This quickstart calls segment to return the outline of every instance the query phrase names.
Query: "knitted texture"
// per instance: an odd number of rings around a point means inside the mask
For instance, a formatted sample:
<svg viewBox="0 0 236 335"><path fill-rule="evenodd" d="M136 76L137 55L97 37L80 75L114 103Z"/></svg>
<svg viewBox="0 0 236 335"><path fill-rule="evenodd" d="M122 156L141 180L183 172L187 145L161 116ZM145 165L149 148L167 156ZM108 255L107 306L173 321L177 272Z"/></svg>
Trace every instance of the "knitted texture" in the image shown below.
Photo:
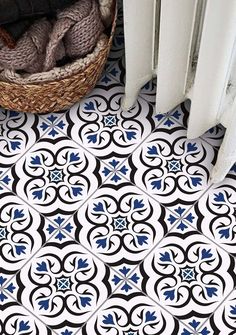
<svg viewBox="0 0 236 335"><path fill-rule="evenodd" d="M6 47L6 46L0 49L0 67L15 70L26 70L31 73L41 71L43 66L44 59L43 55L45 51L48 41L48 32L50 32L52 28L50 22L45 19L41 19L31 26L28 31L24 34L17 44L16 49L10 49Z"/></svg>
<svg viewBox="0 0 236 335"><path fill-rule="evenodd" d="M108 37L103 33L100 37L98 42L93 52L87 55L83 58L76 60L71 63L61 67L55 67L51 70L46 72L30 74L26 73L22 74L17 73L14 71L6 69L0 72L0 80L5 82L14 83L22 85L50 82L59 80L70 77L77 73L83 72L90 64L95 63L99 56L102 50L107 48L108 41Z"/></svg>
<svg viewBox="0 0 236 335"><path fill-rule="evenodd" d="M106 27L108 27L111 23L112 19L111 14L113 4L113 0L99 0L100 11L101 13L102 20Z"/></svg>
<svg viewBox="0 0 236 335"><path fill-rule="evenodd" d="M58 14L56 23L55 23L46 52L46 58L44 68L44 72L52 69L55 64L55 53L61 40L64 38L64 41L67 55L73 59L82 57L92 51L98 40L104 28L101 19L98 4L95 0L81 0Z"/></svg>
<svg viewBox="0 0 236 335"><path fill-rule="evenodd" d="M33 23L36 20L30 19L22 19L22 20L10 23L3 25L0 26L0 40L9 48L14 48L16 45L17 40L26 32Z"/></svg>
<svg viewBox="0 0 236 335"><path fill-rule="evenodd" d="M15 49L9 49L3 46L0 50L0 69L23 70L29 73L33 73L51 70L55 66L57 61L61 59L66 55L74 59L76 59L84 56L93 50L104 28L102 22L98 4L96 0L79 0L73 5L58 13L57 18L53 25L46 19L37 20L22 37L18 41Z"/></svg>

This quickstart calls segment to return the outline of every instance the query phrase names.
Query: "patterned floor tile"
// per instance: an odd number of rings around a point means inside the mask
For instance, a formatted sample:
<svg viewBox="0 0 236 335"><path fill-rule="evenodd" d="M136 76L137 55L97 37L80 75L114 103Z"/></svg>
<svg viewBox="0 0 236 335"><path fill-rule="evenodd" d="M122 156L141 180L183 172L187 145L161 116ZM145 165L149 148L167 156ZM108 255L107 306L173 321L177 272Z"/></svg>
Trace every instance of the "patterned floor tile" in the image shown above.
<svg viewBox="0 0 236 335"><path fill-rule="evenodd" d="M108 71L109 71L110 68L114 66L115 63L119 62L119 60L121 60L124 55L124 44L125 44L123 28L123 24L118 24L116 30L113 40L113 43L105 66L105 70Z"/></svg>
<svg viewBox="0 0 236 335"><path fill-rule="evenodd" d="M171 119L167 118L128 159L129 165L132 169L131 176L131 181L145 190L158 201L167 206L172 206L178 203L188 206L192 205L210 185L208 183L210 173L216 158L216 151L211 146L201 139L191 140L187 140L186 135L186 129L182 127Z"/></svg>
<svg viewBox="0 0 236 335"><path fill-rule="evenodd" d="M63 243L54 241L47 243L31 261L23 267L17 275L16 280L19 288L18 295L19 302L39 317L46 325L58 332L65 327L79 328L91 315L108 297L111 293L112 288L112 284L109 280L112 271L100 261L94 257L81 246L71 240Z"/></svg>
<svg viewBox="0 0 236 335"><path fill-rule="evenodd" d="M89 250L96 254L106 263L112 266L117 266L122 267L126 261L137 265L145 256L163 237L171 226L170 222L167 219L170 213L166 214L165 208L161 206L154 200L150 198L129 182L125 182L116 186L108 183L103 184L100 188L79 210L73 217L74 224L76 227L75 238Z"/></svg>
<svg viewBox="0 0 236 335"><path fill-rule="evenodd" d="M106 70L110 77L114 78L115 80L123 85L125 85L126 78L125 61L125 55L122 56L122 57L118 59L109 66Z"/></svg>
<svg viewBox="0 0 236 335"><path fill-rule="evenodd" d="M71 214L79 208L80 203L87 199L100 185L101 179L98 173L100 166L100 162L93 157L93 156L77 145L71 140L61 135L52 139L47 136L43 136L27 153L23 158L18 161L11 171L12 177L12 183L11 188L16 194L34 207L41 213L50 216L65 214Z"/></svg>
<svg viewBox="0 0 236 335"><path fill-rule="evenodd" d="M24 153L28 149L38 140L40 133L38 126L38 116L31 114L26 114L13 111L7 110L0 108L0 172L5 170L11 167Z"/></svg>
<svg viewBox="0 0 236 335"><path fill-rule="evenodd" d="M123 182L127 182L123 180L124 176L126 179L130 177L131 168L129 166L127 161L124 162L122 155L117 156L119 155L113 156L115 155L110 155L105 159L103 161L104 165L101 165L100 172L101 177L103 182L107 181L111 184L117 185L122 183Z"/></svg>
<svg viewBox="0 0 236 335"><path fill-rule="evenodd" d="M42 247L49 235L46 229L48 224L45 219L37 212L25 204L17 197L6 189L5 192L0 193L0 263L2 268L6 269L8 274L12 275L18 271L30 258L32 255Z"/></svg>
<svg viewBox="0 0 236 335"><path fill-rule="evenodd" d="M213 315L212 315L209 321L208 326L210 329L210 325L214 333L212 334L220 335L218 334L230 335L234 335L236 332L236 292L235 289Z"/></svg>
<svg viewBox="0 0 236 335"><path fill-rule="evenodd" d="M0 311L3 311L10 302L11 300L15 298L15 294L17 286L16 284L15 286L15 282L14 278L10 272L5 269L1 267L0 268ZM1 317L0 320L1 322Z"/></svg>
<svg viewBox="0 0 236 335"><path fill-rule="evenodd" d="M120 58L115 62L114 62L113 66L109 67L106 71L109 75L111 77L118 82L125 86L126 79L125 60L125 55L124 55ZM139 93L139 98L142 98L153 105L153 107L155 107L156 97L156 78L153 78L153 79L146 83L141 89Z"/></svg>
<svg viewBox="0 0 236 335"><path fill-rule="evenodd" d="M188 324L193 328L190 330L184 327L180 335L219 335L219 333L216 333L213 329L209 323L210 322L206 322L200 329L198 329L199 323L194 318L193 321ZM223 333L221 334L223 335Z"/></svg>
<svg viewBox="0 0 236 335"><path fill-rule="evenodd" d="M131 294L123 294L123 291L119 290L112 295L101 308L88 322L80 331L78 335L87 335L92 334L95 330L96 335L114 335L112 334L121 335L156 335L160 334L177 335L181 334L179 331L181 327L179 322L168 313L155 304L152 300L147 297L142 293L134 289Z"/></svg>
<svg viewBox="0 0 236 335"><path fill-rule="evenodd" d="M161 242L157 247L142 263L136 275L142 278L137 284L140 289L151 297L158 303L169 311L173 315L188 324L193 323L193 331L196 324L200 327L203 323L209 317L232 290L236 284L235 259L195 230L188 227L183 231L177 228L171 231Z"/></svg>
<svg viewBox="0 0 236 335"><path fill-rule="evenodd" d="M118 13L117 26L112 47L103 73L94 90L69 110L41 115L27 114L0 109L0 334L11 335L236 335L236 269L235 262L236 250L236 163L222 183L211 185L209 179L225 130L220 124L209 130L198 139L190 140L186 138L191 101L187 100L164 115L156 114L155 107L157 88L155 78L142 87L135 105L128 111L123 111L121 105L124 94L126 80L122 0L118 0Z"/></svg>
<svg viewBox="0 0 236 335"><path fill-rule="evenodd" d="M224 137L225 132L225 128L220 124L210 129L201 136L201 138L205 140L207 142L213 146L217 148L219 148L221 144Z"/></svg>
<svg viewBox="0 0 236 335"><path fill-rule="evenodd" d="M120 84L112 79L112 82L103 83L97 86L93 92L85 99L68 111L63 119L64 123L68 124L66 132L68 136L81 145L87 148L93 154L101 159L105 159L111 155L115 156L118 152L124 159L145 139L156 126L158 122L153 112L153 106L143 99L140 98L132 109L124 112L121 108L121 100L124 94L124 87ZM101 80L105 78L110 78L105 75Z"/></svg>
<svg viewBox="0 0 236 335"><path fill-rule="evenodd" d="M10 175L9 171L4 171L6 172L0 171L0 194L5 192L5 187L8 187L12 182L12 177Z"/></svg>
<svg viewBox="0 0 236 335"><path fill-rule="evenodd" d="M187 128L188 126L189 113L191 106L191 102L190 100L186 100L186 101L182 103L167 114L169 116L173 119L178 122L182 125ZM225 129L221 124L218 124L207 131L203 134L201 135L201 139L205 140L207 142L211 145L217 148L219 148L221 144L224 137Z"/></svg>
<svg viewBox="0 0 236 335"><path fill-rule="evenodd" d="M64 116L65 112L64 110L63 112L53 113L46 115L40 115L39 127L42 132L50 138L54 138L59 135L60 135L60 132L63 131L66 125L61 118Z"/></svg>
<svg viewBox="0 0 236 335"><path fill-rule="evenodd" d="M187 100L185 101L167 113L168 117L169 117L175 122L177 122L184 127L187 128L188 124L189 115L190 107L190 102L191 101Z"/></svg>
<svg viewBox="0 0 236 335"><path fill-rule="evenodd" d="M1 316L0 321L0 333L3 335L27 335L25 334L39 335L43 334L48 335L53 335L54 333L48 328L35 316L34 316L22 306L12 299L10 297L7 302L1 310L1 300L0 303Z"/></svg>
<svg viewBox="0 0 236 335"><path fill-rule="evenodd" d="M194 209L195 213L193 214L194 218L192 223L197 229L220 245L228 252L236 256L236 184L235 185L236 175L232 178L227 178L219 184L213 185L203 197L195 204Z"/></svg>

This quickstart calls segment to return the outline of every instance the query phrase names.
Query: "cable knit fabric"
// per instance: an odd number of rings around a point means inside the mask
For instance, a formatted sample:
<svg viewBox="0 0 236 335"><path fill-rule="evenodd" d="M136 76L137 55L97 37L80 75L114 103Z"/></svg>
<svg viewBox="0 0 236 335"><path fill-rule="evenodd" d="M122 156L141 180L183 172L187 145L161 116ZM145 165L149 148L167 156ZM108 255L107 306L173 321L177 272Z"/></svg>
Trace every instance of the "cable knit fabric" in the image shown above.
<svg viewBox="0 0 236 335"><path fill-rule="evenodd" d="M3 46L0 50L0 69L23 70L29 73L35 73L44 71L48 71L55 67L58 60L62 59L65 55L73 59L77 59L84 56L93 50L100 36L104 29L99 8L99 3L95 0L80 0L71 6L58 13L55 22L50 21L45 18L36 21L22 37L18 41L15 48L11 49Z"/></svg>
<svg viewBox="0 0 236 335"><path fill-rule="evenodd" d="M108 27L111 23L112 20L111 15L112 8L113 4L113 0L99 0L100 11L101 13L102 20L106 27Z"/></svg>
<svg viewBox="0 0 236 335"><path fill-rule="evenodd" d="M10 48L14 48L16 45L17 41L29 28L35 21L34 19L22 19L22 20L5 24L0 26L0 39L6 46Z"/></svg>
<svg viewBox="0 0 236 335"><path fill-rule="evenodd" d="M101 51L107 46L108 40L108 36L103 33L100 37L98 42L93 52L89 54L82 58L76 60L70 63L65 66L59 67L55 67L51 70L46 72L30 74L26 73L22 74L17 73L14 71L5 69L4 71L0 72L0 80L5 82L14 83L22 85L41 83L49 82L59 80L70 77L74 74L82 71L92 63L95 62Z"/></svg>
<svg viewBox="0 0 236 335"><path fill-rule="evenodd" d="M44 56L45 51L48 41L48 35L52 29L52 25L49 21L45 19L41 19L31 26L29 30L24 34L20 40L19 40L15 49L10 49L5 46L0 49L0 68L10 69L15 70L25 70L30 73L38 72L42 70L44 60Z"/></svg>
<svg viewBox="0 0 236 335"><path fill-rule="evenodd" d="M98 3L94 0L81 0L58 14L57 20L54 26L50 37L50 41L47 47L44 71L52 69L55 64L55 53L61 40L64 38L64 41L67 55L73 59L82 57L92 51L97 42L99 37L104 29L99 11Z"/></svg>

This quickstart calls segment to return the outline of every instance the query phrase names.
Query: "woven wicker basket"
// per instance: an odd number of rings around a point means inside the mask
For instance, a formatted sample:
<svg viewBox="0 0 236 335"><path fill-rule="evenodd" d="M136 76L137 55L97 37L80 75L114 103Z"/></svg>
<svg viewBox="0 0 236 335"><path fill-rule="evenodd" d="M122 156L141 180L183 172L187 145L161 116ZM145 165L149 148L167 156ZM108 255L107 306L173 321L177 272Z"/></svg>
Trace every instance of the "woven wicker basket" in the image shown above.
<svg viewBox="0 0 236 335"><path fill-rule="evenodd" d="M51 71L39 74L36 74L24 77L10 71L7 74L7 76L0 75L0 106L7 109L18 111L36 113L43 113L54 112L68 108L78 101L92 90L101 75L109 53L114 33L117 13L116 1L114 0L113 21L112 29L109 36L103 34L98 42L96 47L93 53L80 60L76 61L61 68L56 68Z"/></svg>

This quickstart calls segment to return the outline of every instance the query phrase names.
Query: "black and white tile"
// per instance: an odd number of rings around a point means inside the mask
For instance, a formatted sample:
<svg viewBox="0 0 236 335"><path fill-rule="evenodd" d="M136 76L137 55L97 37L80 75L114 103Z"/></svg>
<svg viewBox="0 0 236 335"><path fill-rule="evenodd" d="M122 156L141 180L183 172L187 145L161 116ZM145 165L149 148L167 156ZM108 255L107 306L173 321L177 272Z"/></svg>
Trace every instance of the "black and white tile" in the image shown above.
<svg viewBox="0 0 236 335"><path fill-rule="evenodd" d="M235 267L236 243L236 165L232 168L223 183L212 185L209 178L211 170L216 160L219 147L224 135L224 129L220 124L194 140L187 140L188 112L191 103L187 100L165 115L155 114L156 84L155 79L143 86L134 107L128 111L122 111L121 104L124 94L125 75L124 38L122 16L122 8L119 8L117 28L112 49L102 76L92 92L69 110L39 116L0 109L0 333L4 335L94 335L232 335L236 333L236 271Z"/></svg>

